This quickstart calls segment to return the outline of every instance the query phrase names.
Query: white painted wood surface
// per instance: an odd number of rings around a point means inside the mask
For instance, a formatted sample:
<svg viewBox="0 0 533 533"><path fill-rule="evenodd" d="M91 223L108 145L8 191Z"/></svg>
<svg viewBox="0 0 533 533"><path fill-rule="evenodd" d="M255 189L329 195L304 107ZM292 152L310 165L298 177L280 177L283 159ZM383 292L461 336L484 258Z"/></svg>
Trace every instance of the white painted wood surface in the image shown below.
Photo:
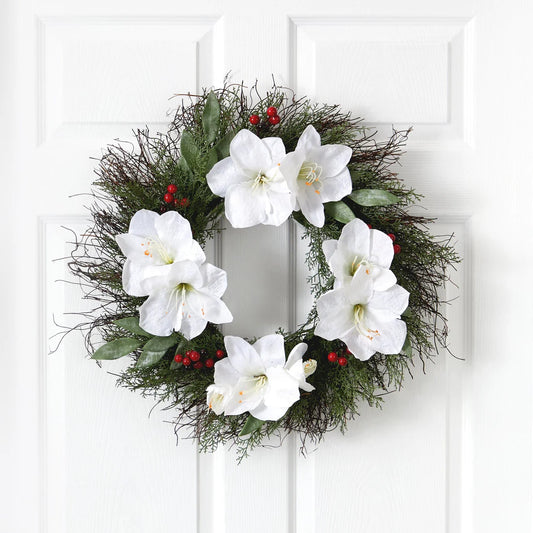
<svg viewBox="0 0 533 533"><path fill-rule="evenodd" d="M387 0L372 3L348 0L256 3L202 0L198 2L96 0L90 3L61 0L4 0L0 7L0 165L4 187L2 287L3 377L0 389L1 438L1 531L29 533L249 532L472 533L528 532L532 530L532 369L528 334L531 322L531 132L533 82L530 61L532 8L529 2ZM389 395L382 411L364 408L345 436L333 432L305 459L298 455L297 439L290 439L279 449L257 449L252 458L237 467L231 450L198 456L194 443L182 439L176 448L168 413L156 410L148 417L152 402L115 386L112 373L121 363L106 363L103 371L84 357L81 340L73 335L54 356L48 356L53 319L80 306L77 290L54 281L65 277L64 265L51 260L67 253L69 236L61 227L84 227L83 198L68 196L89 189L94 162L88 159L116 137L126 139L137 126L165 127L171 94L219 84L230 69L235 81L259 79L267 87L271 76L318 100L340 103L387 134L391 127L415 126L399 175L425 195L426 214L439 217L435 233L454 232L464 260L445 293L456 301L447 309L454 352L467 358L463 363L443 353L423 376L419 367L400 393ZM215 254L229 273L228 301L237 319L226 331L259 335L302 319L308 307L302 262L304 249L294 226L225 232Z"/></svg>

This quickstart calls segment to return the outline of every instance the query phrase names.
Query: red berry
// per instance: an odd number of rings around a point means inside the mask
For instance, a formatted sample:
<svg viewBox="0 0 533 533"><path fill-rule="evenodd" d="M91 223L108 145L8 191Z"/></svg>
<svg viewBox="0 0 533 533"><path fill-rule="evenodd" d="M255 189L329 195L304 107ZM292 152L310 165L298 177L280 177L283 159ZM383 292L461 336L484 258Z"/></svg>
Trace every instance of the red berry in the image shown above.
<svg viewBox="0 0 533 533"><path fill-rule="evenodd" d="M187 357L190 357L191 352L192 352L191 350L187 350L185 354Z"/></svg>
<svg viewBox="0 0 533 533"><path fill-rule="evenodd" d="M178 363L182 363L184 358L182 357L184 356L178 353L174 357L175 362Z"/></svg>
<svg viewBox="0 0 533 533"><path fill-rule="evenodd" d="M277 116L277 108L272 106L267 109L266 113L268 117L273 117Z"/></svg>
<svg viewBox="0 0 533 533"><path fill-rule="evenodd" d="M193 367L198 370L202 368L203 368L203 363L200 361L194 363Z"/></svg>
<svg viewBox="0 0 533 533"><path fill-rule="evenodd" d="M196 362L200 360L200 354L196 351L191 351L189 356L192 361Z"/></svg>
<svg viewBox="0 0 533 533"><path fill-rule="evenodd" d="M401 251L401 246L397 244L394 244L393 248L394 250L394 254L399 254Z"/></svg>
<svg viewBox="0 0 533 533"><path fill-rule="evenodd" d="M249 117L249 122L253 125L258 125L260 121L260 117L258 115L254 114Z"/></svg>
<svg viewBox="0 0 533 533"><path fill-rule="evenodd" d="M206 360L205 363L206 368L211 368L213 367L215 363L213 359L211 358L210 358Z"/></svg>
<svg viewBox="0 0 533 533"><path fill-rule="evenodd" d="M223 358L225 354L224 355L224 351L219 349L219 350L216 351L216 357L219 359Z"/></svg>
<svg viewBox="0 0 533 533"><path fill-rule="evenodd" d="M351 351L347 348L345 350L345 354L348 355L352 355Z"/></svg>
<svg viewBox="0 0 533 533"><path fill-rule="evenodd" d="M172 194L176 193L177 191L177 186L174 184L169 184L167 187L167 191Z"/></svg>
<svg viewBox="0 0 533 533"><path fill-rule="evenodd" d="M368 228L371 229L372 229L372 225L371 224L367 224Z"/></svg>
<svg viewBox="0 0 533 533"><path fill-rule="evenodd" d="M184 357L182 362L184 366L190 366L191 364L191 360L188 356Z"/></svg>
<svg viewBox="0 0 533 533"><path fill-rule="evenodd" d="M174 201L174 197L173 194L169 193L166 193L164 196L164 201L167 203L172 203Z"/></svg>
<svg viewBox="0 0 533 533"><path fill-rule="evenodd" d="M343 357L339 357L338 360L338 364L341 366L346 366L348 361L347 358Z"/></svg>
<svg viewBox="0 0 533 533"><path fill-rule="evenodd" d="M189 204L189 200L186 198L182 198L180 202L180 205L183 207L187 207Z"/></svg>
<svg viewBox="0 0 533 533"><path fill-rule="evenodd" d="M337 361L338 357L337 353L335 352L330 352L327 357L330 362L334 362Z"/></svg>
<svg viewBox="0 0 533 533"><path fill-rule="evenodd" d="M180 200L176 198L174 200L174 204L176 207L180 206Z"/></svg>
<svg viewBox="0 0 533 533"><path fill-rule="evenodd" d="M388 235L390 239L394 242L396 238L394 234L390 233Z"/></svg>
<svg viewBox="0 0 533 533"><path fill-rule="evenodd" d="M277 115L269 117L269 120L270 124L275 125L279 123L280 121L280 117Z"/></svg>

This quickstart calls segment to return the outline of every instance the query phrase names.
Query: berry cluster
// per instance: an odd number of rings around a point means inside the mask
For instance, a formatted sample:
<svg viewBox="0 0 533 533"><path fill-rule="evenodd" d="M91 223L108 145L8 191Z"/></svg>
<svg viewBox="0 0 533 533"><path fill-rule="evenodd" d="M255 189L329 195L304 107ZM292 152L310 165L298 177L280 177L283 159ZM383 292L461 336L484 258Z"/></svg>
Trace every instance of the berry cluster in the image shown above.
<svg viewBox="0 0 533 533"><path fill-rule="evenodd" d="M267 109L266 113L268 122L273 125L277 125L280 121L280 117L278 115L276 107L271 106ZM258 126L261 120L260 116L256 114L249 116L249 122L253 125Z"/></svg>
<svg viewBox="0 0 533 533"><path fill-rule="evenodd" d="M347 349L341 351L341 355L340 355L336 352L330 352L327 357L329 362L332 363L338 363L340 367L341 366L346 366L348 362L348 358L344 356L350 355L351 352Z"/></svg>
<svg viewBox="0 0 533 533"><path fill-rule="evenodd" d="M177 207L186 207L190 204L188 198L175 198L175 194L177 191L177 187L174 183L167 186L167 191L163 198L164 202L168 204L173 204Z"/></svg>
<svg viewBox="0 0 533 533"><path fill-rule="evenodd" d="M179 364L181 364L185 367L190 367L199 370L205 367L209 369L213 368L215 363L215 357L208 357L208 350L202 349L198 351L194 350L188 350L184 356L178 352L174 357L174 361ZM219 348L215 353L216 359L221 359L225 356L225 352Z"/></svg>

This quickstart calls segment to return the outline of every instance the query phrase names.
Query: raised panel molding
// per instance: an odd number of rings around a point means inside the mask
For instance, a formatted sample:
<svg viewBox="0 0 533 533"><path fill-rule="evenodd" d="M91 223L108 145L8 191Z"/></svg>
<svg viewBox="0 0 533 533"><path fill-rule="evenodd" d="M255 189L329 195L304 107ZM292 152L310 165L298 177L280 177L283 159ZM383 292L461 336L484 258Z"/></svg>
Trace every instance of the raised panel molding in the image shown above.
<svg viewBox="0 0 533 533"><path fill-rule="evenodd" d="M37 17L36 24L38 49L37 116L37 144L56 136L63 139L94 134L111 125L116 129L117 124L135 127L146 125L161 127L168 123L168 110L177 107L168 99L177 92L193 91L223 77L223 73L218 71L223 66L223 31L221 18L216 16L194 17L163 16L159 17L108 17L59 16L55 17Z"/></svg>
<svg viewBox="0 0 533 533"><path fill-rule="evenodd" d="M410 148L431 149L438 143L439 147L472 145L473 81L473 42L474 20L468 18L382 17L345 17L341 18L291 17L290 24L292 49L291 58L292 85L299 94L305 94L318 101L334 102L364 118L368 126L393 125L398 129L414 126ZM344 68L339 69L336 62L327 60L340 54L343 58Z"/></svg>

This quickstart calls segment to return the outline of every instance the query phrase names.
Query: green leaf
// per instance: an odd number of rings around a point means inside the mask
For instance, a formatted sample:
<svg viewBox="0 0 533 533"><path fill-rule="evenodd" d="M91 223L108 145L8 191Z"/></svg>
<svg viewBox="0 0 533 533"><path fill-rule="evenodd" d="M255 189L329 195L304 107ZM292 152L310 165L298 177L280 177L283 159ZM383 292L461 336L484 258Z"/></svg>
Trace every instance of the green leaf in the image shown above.
<svg viewBox="0 0 533 533"><path fill-rule="evenodd" d="M213 166L217 163L219 159L216 148L212 148L208 153L207 157L206 172L207 173L210 171Z"/></svg>
<svg viewBox="0 0 533 533"><path fill-rule="evenodd" d="M402 352L406 355L410 357L412 356L412 349L410 341L409 336L406 336L406 339L402 348L401 351Z"/></svg>
<svg viewBox="0 0 533 533"><path fill-rule="evenodd" d="M114 325L115 324L124 329L134 334L146 337L152 337L152 335L147 332L139 326L139 317L135 317L130 317L124 318L114 321Z"/></svg>
<svg viewBox="0 0 533 533"><path fill-rule="evenodd" d="M305 217L301 211L293 211L292 215L295 221L305 227L306 225L306 221Z"/></svg>
<svg viewBox="0 0 533 533"><path fill-rule="evenodd" d="M193 168L199 156L200 150L196 144L193 135L188 131L184 131L181 138L180 147L181 153L187 164L189 168Z"/></svg>
<svg viewBox="0 0 533 533"><path fill-rule="evenodd" d="M406 317L412 317L413 315L412 311L410 307L407 307L404 311L401 316Z"/></svg>
<svg viewBox="0 0 533 533"><path fill-rule="evenodd" d="M400 198L393 194L385 190L377 189L360 189L351 193L349 196L354 202L362 206L368 207L392 205L400 201Z"/></svg>
<svg viewBox="0 0 533 533"><path fill-rule="evenodd" d="M230 144L237 133L233 131L230 131L224 135L215 146L219 159L220 160L230 155Z"/></svg>
<svg viewBox="0 0 533 533"><path fill-rule="evenodd" d="M239 437L245 436L259 429L264 423L264 421L258 419L251 415L250 415L246 421L240 433L239 432Z"/></svg>
<svg viewBox="0 0 533 533"><path fill-rule="evenodd" d="M181 157L178 161L177 165L176 165L178 169L183 170L181 171L188 172L189 170L189 168L186 161L184 157Z"/></svg>
<svg viewBox="0 0 533 533"><path fill-rule="evenodd" d="M155 337L149 340L144 346L143 351L136 363L135 367L147 367L156 364L166 353L169 349L177 343L178 336L174 334L166 337Z"/></svg>
<svg viewBox="0 0 533 533"><path fill-rule="evenodd" d="M345 224L356 218L353 212L345 203L341 201L331 202L324 204L325 213L336 220L344 224Z"/></svg>
<svg viewBox="0 0 533 533"><path fill-rule="evenodd" d="M214 141L218 132L220 120L220 105L214 93L211 91L207 98L202 117L202 126L207 138L208 144Z"/></svg>
<svg viewBox="0 0 533 533"><path fill-rule="evenodd" d="M119 338L108 343L98 348L92 356L92 359L101 360L112 360L117 359L129 354L141 346L142 342L132 338Z"/></svg>

